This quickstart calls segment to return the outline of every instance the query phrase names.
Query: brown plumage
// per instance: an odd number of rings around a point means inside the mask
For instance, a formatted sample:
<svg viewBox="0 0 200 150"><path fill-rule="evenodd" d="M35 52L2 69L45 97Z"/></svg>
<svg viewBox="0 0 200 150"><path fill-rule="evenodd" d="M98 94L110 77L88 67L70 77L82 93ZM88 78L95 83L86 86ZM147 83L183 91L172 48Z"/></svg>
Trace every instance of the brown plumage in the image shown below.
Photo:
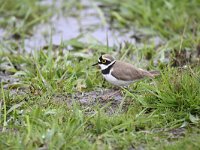
<svg viewBox="0 0 200 150"><path fill-rule="evenodd" d="M116 61L114 65L113 66L113 67L117 66L117 69L114 70L110 73L118 79L121 80L129 81L143 79L141 78L147 77L151 77L151 78L155 76L156 75L152 74L149 72L139 68L134 67L133 65L125 62L120 61Z"/></svg>
<svg viewBox="0 0 200 150"><path fill-rule="evenodd" d="M114 59L111 55L107 54L102 55L102 58L105 59L109 59L110 61L114 61Z"/></svg>

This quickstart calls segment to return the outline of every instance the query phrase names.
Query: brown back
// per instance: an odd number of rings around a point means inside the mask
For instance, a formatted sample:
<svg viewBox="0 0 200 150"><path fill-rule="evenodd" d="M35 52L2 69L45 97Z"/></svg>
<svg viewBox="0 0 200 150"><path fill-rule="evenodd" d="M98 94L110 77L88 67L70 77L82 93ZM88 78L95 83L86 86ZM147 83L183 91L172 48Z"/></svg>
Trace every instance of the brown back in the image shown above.
<svg viewBox="0 0 200 150"><path fill-rule="evenodd" d="M125 62L120 61L116 61L114 65L112 66L117 68L114 69L116 70L113 70L111 74L117 78L118 79L128 81L136 80L141 79L145 77L154 77L154 75L147 71L143 70L139 68L137 68L130 64Z"/></svg>

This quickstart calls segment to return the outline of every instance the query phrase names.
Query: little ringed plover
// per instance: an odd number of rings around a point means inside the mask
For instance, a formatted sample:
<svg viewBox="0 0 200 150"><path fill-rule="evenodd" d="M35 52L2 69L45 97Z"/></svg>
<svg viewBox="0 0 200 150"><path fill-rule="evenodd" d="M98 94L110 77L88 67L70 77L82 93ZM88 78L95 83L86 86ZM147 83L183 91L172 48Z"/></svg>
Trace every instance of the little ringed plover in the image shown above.
<svg viewBox="0 0 200 150"><path fill-rule="evenodd" d="M101 72L104 78L109 82L114 85L119 86L127 86L135 81L136 81L143 78L148 77L152 78L160 74L159 73L158 71L148 71L138 68L135 67L131 64L121 61L115 60L112 56L108 54L103 54L105 55L100 56L97 63L96 63L91 66L94 66L99 65L101 69Z"/></svg>

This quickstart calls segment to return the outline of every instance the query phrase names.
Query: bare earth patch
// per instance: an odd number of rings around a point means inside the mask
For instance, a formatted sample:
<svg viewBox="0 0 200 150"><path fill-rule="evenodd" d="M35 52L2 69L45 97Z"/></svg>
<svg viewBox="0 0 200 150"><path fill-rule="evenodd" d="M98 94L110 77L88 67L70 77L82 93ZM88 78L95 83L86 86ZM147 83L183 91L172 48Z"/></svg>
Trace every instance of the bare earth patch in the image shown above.
<svg viewBox="0 0 200 150"><path fill-rule="evenodd" d="M92 109L94 107L92 106L97 106L100 108L106 107L106 109L105 110L107 114L111 114L119 112L126 111L127 109L130 105L130 102L127 98L126 101L121 91L117 91L113 89L101 89L97 90L88 92L79 92L74 94L68 95L70 94L62 94L54 95L52 99L53 102L57 103L66 104L70 109L73 105L74 102L84 108Z"/></svg>

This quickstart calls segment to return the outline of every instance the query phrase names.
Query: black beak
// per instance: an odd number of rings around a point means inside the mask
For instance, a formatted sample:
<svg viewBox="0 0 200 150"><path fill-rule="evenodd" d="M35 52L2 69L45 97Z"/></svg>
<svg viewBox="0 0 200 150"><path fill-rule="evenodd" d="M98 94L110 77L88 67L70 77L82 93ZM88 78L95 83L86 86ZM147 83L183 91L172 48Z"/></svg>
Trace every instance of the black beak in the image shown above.
<svg viewBox="0 0 200 150"><path fill-rule="evenodd" d="M94 64L91 66L95 66L98 65L98 62Z"/></svg>

